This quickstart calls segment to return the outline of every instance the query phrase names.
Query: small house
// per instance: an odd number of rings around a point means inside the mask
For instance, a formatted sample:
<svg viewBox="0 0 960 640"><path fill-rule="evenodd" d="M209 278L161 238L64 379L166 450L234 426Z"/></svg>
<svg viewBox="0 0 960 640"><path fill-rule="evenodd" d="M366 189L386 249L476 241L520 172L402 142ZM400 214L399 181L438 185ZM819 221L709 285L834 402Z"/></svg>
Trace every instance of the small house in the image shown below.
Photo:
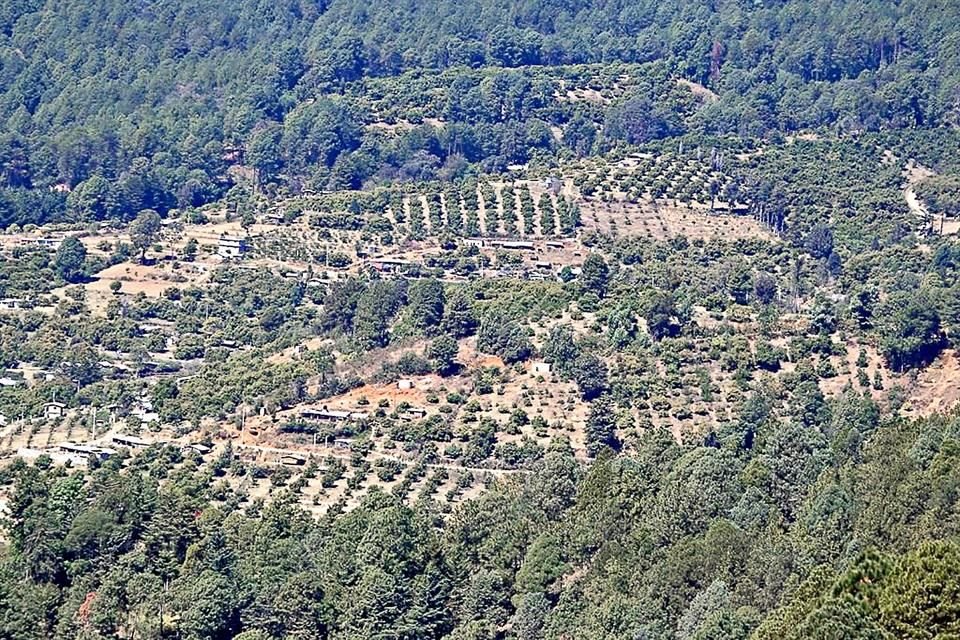
<svg viewBox="0 0 960 640"><path fill-rule="evenodd" d="M57 237L42 236L31 241L33 245L41 248L45 248L51 250L57 250L62 242L63 238Z"/></svg>
<svg viewBox="0 0 960 640"><path fill-rule="evenodd" d="M241 237L223 234L219 237L217 253L220 257L228 259L233 258L241 258L248 250L248 246L245 239Z"/></svg>
<svg viewBox="0 0 960 640"><path fill-rule="evenodd" d="M19 310L22 305L22 300L17 298L4 298L0 300L0 310Z"/></svg>
<svg viewBox="0 0 960 640"><path fill-rule="evenodd" d="M299 417L304 420L327 423L334 423L348 421L352 414L348 411L329 410L325 409L304 409L299 413Z"/></svg>
<svg viewBox="0 0 960 640"><path fill-rule="evenodd" d="M399 417L406 421L420 420L426 417L427 413L426 409L419 407L409 407L406 411L402 412Z"/></svg>
<svg viewBox="0 0 960 640"><path fill-rule="evenodd" d="M98 364L104 376L111 378L119 378L131 374L132 370L129 366L121 362L117 361L102 360Z"/></svg>
<svg viewBox="0 0 960 640"><path fill-rule="evenodd" d="M192 443L194 444L189 444L183 447L183 452L192 452L202 456L206 455L212 451L212 447L198 443Z"/></svg>
<svg viewBox="0 0 960 640"><path fill-rule="evenodd" d="M463 240L464 246L474 247L479 249L484 247L484 239L480 238L467 238Z"/></svg>
<svg viewBox="0 0 960 640"><path fill-rule="evenodd" d="M551 364L544 362L534 362L531 369L532 374L537 375L546 375L550 373L551 369Z"/></svg>
<svg viewBox="0 0 960 640"><path fill-rule="evenodd" d="M549 176L544 180L543 185L544 189L548 192L553 195L558 195L561 191L563 186L563 182L559 178L555 176Z"/></svg>
<svg viewBox="0 0 960 640"><path fill-rule="evenodd" d="M347 438L338 438L333 441L334 448L338 449L347 450L351 448L352 444L352 440Z"/></svg>
<svg viewBox="0 0 960 640"><path fill-rule="evenodd" d="M150 322L143 322L138 325L141 332L146 334L155 333L168 333L172 331L173 327L172 323L161 321L154 321Z"/></svg>
<svg viewBox="0 0 960 640"><path fill-rule="evenodd" d="M409 390L413 389L415 385L413 381L409 379L400 379L397 384L397 388L400 390Z"/></svg>
<svg viewBox="0 0 960 640"><path fill-rule="evenodd" d="M151 446L155 442L135 436L118 433L111 438L114 444L132 449L143 449ZM161 442L157 442L157 444L164 444Z"/></svg>
<svg viewBox="0 0 960 640"><path fill-rule="evenodd" d="M503 249L510 250L531 251L535 251L535 243L528 241L499 241L495 245Z"/></svg>
<svg viewBox="0 0 960 640"><path fill-rule="evenodd" d="M384 258L377 258L370 261L370 265L376 270L382 273L400 273L404 268L414 264L412 261L400 258L382 257Z"/></svg>
<svg viewBox="0 0 960 640"><path fill-rule="evenodd" d="M749 204L739 203L714 202L711 208L712 213L722 214L743 215L749 214L751 209Z"/></svg>
<svg viewBox="0 0 960 640"><path fill-rule="evenodd" d="M93 456L101 460L105 460L111 456L116 454L116 450L110 448L69 442L65 442L59 445L60 451L67 454L85 457Z"/></svg>
<svg viewBox="0 0 960 640"><path fill-rule="evenodd" d="M139 406L131 410L130 414L138 418L143 423L150 423L157 422L161 419L158 412L152 410L152 407L146 406Z"/></svg>
<svg viewBox="0 0 960 640"><path fill-rule="evenodd" d="M545 244L547 248L555 249L559 249L561 250L565 248L565 245L563 241L555 240L548 240Z"/></svg>
<svg viewBox="0 0 960 640"><path fill-rule="evenodd" d="M62 418L66 412L66 405L62 403L54 401L55 402L47 402L42 406L43 416L48 419L53 419Z"/></svg>

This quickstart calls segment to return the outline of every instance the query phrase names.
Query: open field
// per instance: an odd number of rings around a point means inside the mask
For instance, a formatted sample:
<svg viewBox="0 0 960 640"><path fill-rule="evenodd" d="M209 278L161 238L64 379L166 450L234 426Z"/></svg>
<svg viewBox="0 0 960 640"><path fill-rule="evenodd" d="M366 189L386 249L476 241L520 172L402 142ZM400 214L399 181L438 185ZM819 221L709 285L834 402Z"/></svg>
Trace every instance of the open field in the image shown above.
<svg viewBox="0 0 960 640"><path fill-rule="evenodd" d="M694 240L705 240L718 239L728 241L753 238L773 241L777 236L761 223L747 216L736 217L712 214L707 205L685 205L663 201L649 200L637 203L618 201L605 202L591 200L581 205L584 229L612 235L616 237L639 237L655 240L665 240L681 236Z"/></svg>

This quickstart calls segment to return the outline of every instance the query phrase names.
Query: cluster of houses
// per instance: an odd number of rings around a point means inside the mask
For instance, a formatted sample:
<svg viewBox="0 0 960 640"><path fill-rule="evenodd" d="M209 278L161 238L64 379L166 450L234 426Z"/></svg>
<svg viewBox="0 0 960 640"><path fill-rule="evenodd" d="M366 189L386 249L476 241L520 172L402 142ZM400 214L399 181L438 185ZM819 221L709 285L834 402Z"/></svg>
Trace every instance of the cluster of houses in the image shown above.
<svg viewBox="0 0 960 640"><path fill-rule="evenodd" d="M70 458L72 462L82 465L86 463L91 457L100 460L105 460L117 453L117 450L112 448L98 445L81 443L67 442L63 442L58 446L59 452Z"/></svg>
<svg viewBox="0 0 960 640"><path fill-rule="evenodd" d="M323 407L321 408L307 408L300 410L298 415L301 420L325 424L344 426L361 422L369 418L370 414L366 412L342 410L334 410ZM423 419L427 414L427 410L421 407L405 406L398 414L399 418L409 421ZM401 389L406 388L400 385Z"/></svg>
<svg viewBox="0 0 960 640"><path fill-rule="evenodd" d="M533 281L551 281L560 278L560 269L554 263L547 261L537 261L531 264L517 265L509 265L494 269L484 269L480 272L482 277L492 278L501 277L507 277L518 278ZM401 277L419 273L419 268L425 265L417 261L406 259L390 257L372 259L369 264L373 269L382 275ZM571 267L571 275L576 276L580 271L580 267Z"/></svg>
<svg viewBox="0 0 960 640"><path fill-rule="evenodd" d="M462 242L467 246L479 248L489 247L512 251L531 251L536 252L538 249L538 244L532 241L489 238L467 238ZM542 244L548 249L563 250L569 246L564 240L547 240Z"/></svg>
<svg viewBox="0 0 960 640"><path fill-rule="evenodd" d="M63 234L45 234L38 236L31 236L18 238L17 245L23 247L32 247L46 249L56 251L67 236Z"/></svg>
<svg viewBox="0 0 960 640"><path fill-rule="evenodd" d="M421 261L396 255L383 255L380 247L364 245L356 248L357 259L382 275L412 277L417 276L425 265ZM544 250L564 250L571 247L570 241L557 239L535 241L531 240L471 237L461 240L461 246L496 249L511 252L537 254ZM483 275L490 277L520 277L532 280L549 280L557 275L551 263L539 260L532 268L524 268L505 271L484 271ZM226 260L241 259L249 253L251 249L249 238L226 234L221 234L217 241L217 255ZM341 273L337 271L328 271L322 276L314 276L308 284L318 286L324 282L337 279ZM291 278L302 278L302 274L295 272L282 274ZM281 216L277 213L270 221L280 223Z"/></svg>
<svg viewBox="0 0 960 640"><path fill-rule="evenodd" d="M302 409L299 413L299 417L303 420L313 422L328 424L344 424L364 421L370 416L365 412L354 412L343 410L330 410L325 407L319 409L311 408Z"/></svg>
<svg viewBox="0 0 960 640"><path fill-rule="evenodd" d="M527 262L513 266L509 265L494 269L483 269L480 277L512 277L536 281L547 281L559 278L561 266L545 260L538 260L532 263ZM478 248L492 248L512 252L540 254L542 248L560 251L571 248L568 242L560 240L546 240L541 245L534 241L480 238L465 238L462 245ZM414 276L419 274L425 265L420 261L394 255L366 258L365 263L379 274L392 276ZM576 276L579 268L574 266L571 270L571 275ZM573 255L579 255L578 251Z"/></svg>
<svg viewBox="0 0 960 640"><path fill-rule="evenodd" d="M117 433L110 437L109 445L97 442L63 442L48 450L42 450L25 448L18 451L18 455L25 460L34 460L43 455L49 456L56 463L81 468L88 466L91 459L103 461L117 455L120 449L128 449L134 451L139 451L155 445L168 445L168 441L160 440L151 440L127 434ZM190 452L204 457L212 451L212 447L199 443L192 443L181 446L184 453Z"/></svg>
<svg viewBox="0 0 960 640"><path fill-rule="evenodd" d="M142 398L130 409L129 414L135 417L142 423L146 424L159 422L160 418L159 413L155 410L151 401L147 398ZM67 413L67 405L61 402L55 401L51 401L44 403L41 407L41 417L48 420L59 420L64 418ZM115 417L115 412L120 408L116 404L105 407L110 413L111 423Z"/></svg>
<svg viewBox="0 0 960 640"><path fill-rule="evenodd" d="M133 450L142 450L155 445L163 446L171 443L165 440L152 440L125 434L119 433L113 435L111 439L113 444L117 446ZM183 452L192 452L202 456L209 454L212 450L212 447L201 443L189 443L181 446Z"/></svg>

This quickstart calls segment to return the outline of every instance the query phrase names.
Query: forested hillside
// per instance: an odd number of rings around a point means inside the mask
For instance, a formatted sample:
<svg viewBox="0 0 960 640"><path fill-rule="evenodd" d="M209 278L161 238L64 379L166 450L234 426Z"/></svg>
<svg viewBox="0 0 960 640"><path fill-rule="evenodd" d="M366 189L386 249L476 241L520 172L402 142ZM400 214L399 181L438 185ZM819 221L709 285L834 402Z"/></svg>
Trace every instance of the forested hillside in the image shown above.
<svg viewBox="0 0 960 640"><path fill-rule="evenodd" d="M959 423L956 418L911 422L878 420L876 407L851 394L833 408L833 418L819 430L769 419L769 399L754 395L717 447L681 448L668 437L652 437L628 459L604 456L584 472L562 446L549 451L526 480L502 485L457 509L445 524L429 500L410 508L389 494L374 492L346 516L334 511L315 523L293 504L296 487L288 488L270 504L242 504L221 479L230 461L222 458L210 473L190 464L173 471L170 452L139 457L123 472L117 459L94 472L90 481L58 469L15 467L4 473L16 483L16 498L10 505L12 550L0 573L0 637L9 638L270 638L457 638L724 639L753 637L758 640L810 639L953 638L960 630L955 601L960 591L957 496Z"/></svg>
<svg viewBox="0 0 960 640"><path fill-rule="evenodd" d="M0 0L0 640L307 640L958 640L960 626L960 1L923 0Z"/></svg>
<svg viewBox="0 0 960 640"><path fill-rule="evenodd" d="M297 191L304 182L319 188L348 187L447 168L446 175L457 175L464 160L501 168L540 153L585 152L622 141L637 143L678 135L732 134L753 137L825 126L840 132L938 126L957 122L960 40L952 26L960 20L954 3L914 2L632 2L404 2L376 3L285 1L77 2L8 0L0 9L0 117L5 133L0 144L0 225L44 222L49 220L130 218L142 208L165 210L216 201L235 183L230 166L252 166L262 182L278 182ZM378 93L415 90L421 79L449 69L431 82L442 92L439 105L415 104L392 115L417 124L429 114L447 126L417 126L393 136L367 127L384 116L368 99ZM600 102L560 100L578 81L611 97ZM677 91L676 78L694 82L703 89ZM476 73L470 68L518 68L510 73ZM550 127L561 128L562 139L550 135ZM570 65L600 64L590 71Z"/></svg>

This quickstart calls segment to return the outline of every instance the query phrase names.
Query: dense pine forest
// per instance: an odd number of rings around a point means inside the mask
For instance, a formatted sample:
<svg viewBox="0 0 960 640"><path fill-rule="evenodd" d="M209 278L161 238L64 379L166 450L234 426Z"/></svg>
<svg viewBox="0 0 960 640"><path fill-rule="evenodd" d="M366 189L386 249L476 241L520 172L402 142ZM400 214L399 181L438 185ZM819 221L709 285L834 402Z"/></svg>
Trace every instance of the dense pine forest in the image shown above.
<svg viewBox="0 0 960 640"><path fill-rule="evenodd" d="M12 551L2 569L0 633L9 638L157 638L165 632L185 638L681 638L685 639L950 638L958 632L957 595L960 590L960 524L956 499L959 423L956 418L913 422L881 420L873 404L851 394L831 406L822 425L784 424L768 417L770 399L754 395L713 447L681 448L667 436L650 438L629 458L602 456L586 471L563 449L550 450L525 481L498 487L456 510L446 523L428 501L409 508L387 493L372 493L357 510L313 521L282 495L270 504L238 504L220 482L228 460L201 474L192 463L173 472L168 455L147 456L121 472L113 462L95 471L89 481L55 469L11 467L18 496L10 506Z"/></svg>
<svg viewBox="0 0 960 640"><path fill-rule="evenodd" d="M956 640L960 635L960 139L960 3L929 0L383 0L0 0L0 367L0 639L368 640ZM106 449L82 448L117 425L154 440Z"/></svg>
<svg viewBox="0 0 960 640"><path fill-rule="evenodd" d="M762 137L821 127L844 133L953 125L960 117L960 43L953 27L960 18L953 3L769 1L665 2L402 2L374 3L283 1L91 2L7 1L0 8L0 115L4 132L0 145L0 225L62 220L129 219L144 207L161 211L218 200L236 183L231 167L252 166L262 180L294 189L356 187L385 179L459 176L467 162L494 169L546 155L589 152L621 143L650 142L677 135ZM626 77L621 97L611 103L557 101L562 86L584 77L601 88ZM417 124L396 137L365 126L384 118ZM675 86L674 77L703 86L700 98ZM563 129L562 142L549 135L550 126Z"/></svg>

